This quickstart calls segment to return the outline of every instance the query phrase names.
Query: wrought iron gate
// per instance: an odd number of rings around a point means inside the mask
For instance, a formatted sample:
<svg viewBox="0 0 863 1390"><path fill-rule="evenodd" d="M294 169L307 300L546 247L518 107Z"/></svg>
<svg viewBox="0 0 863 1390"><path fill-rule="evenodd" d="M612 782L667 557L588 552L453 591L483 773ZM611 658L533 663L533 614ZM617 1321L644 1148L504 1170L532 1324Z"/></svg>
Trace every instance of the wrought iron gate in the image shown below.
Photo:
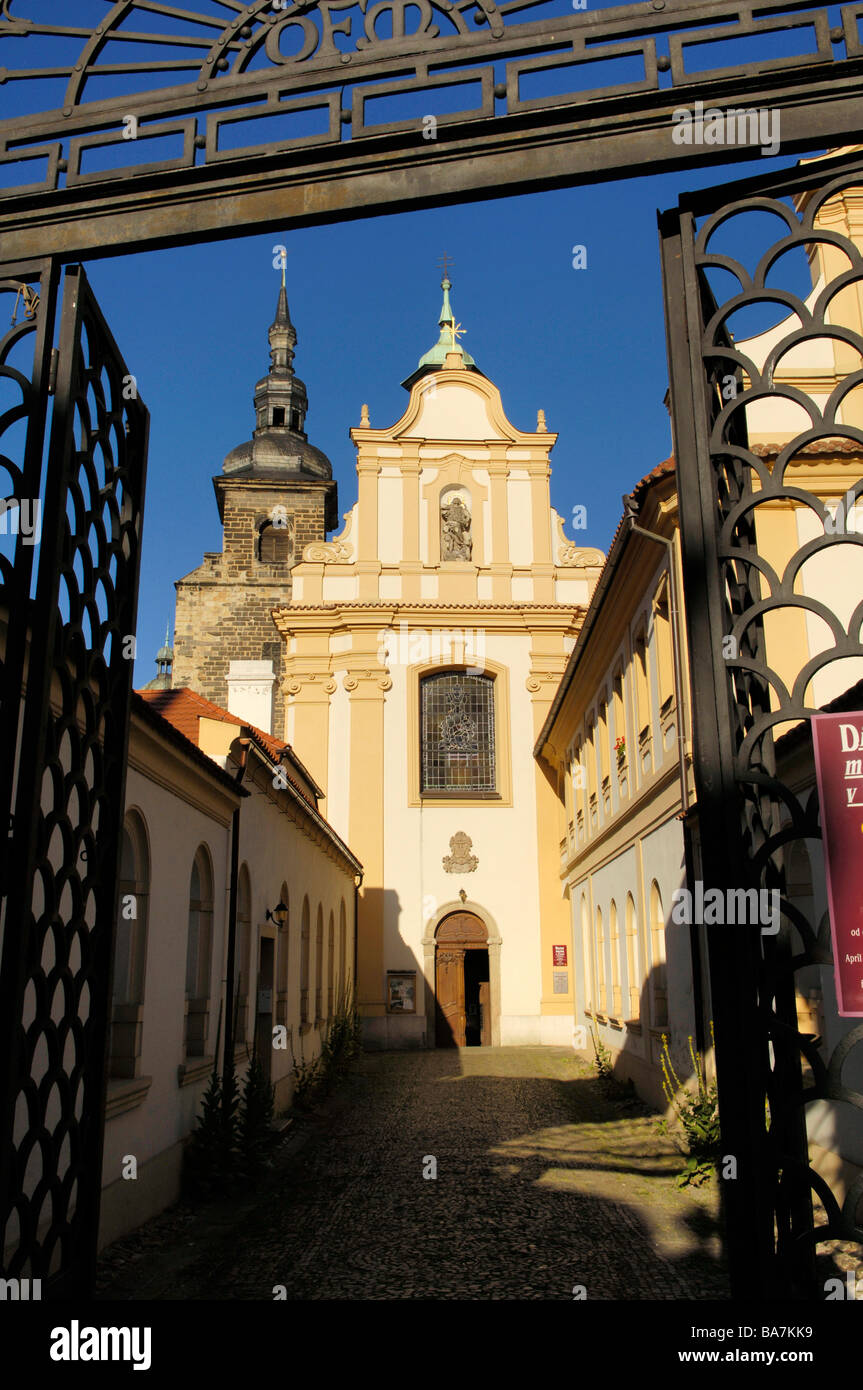
<svg viewBox="0 0 863 1390"><path fill-rule="evenodd" d="M817 1244L825 1239L863 1240L863 1179L851 1186L842 1205L809 1163L806 1106L818 1100L849 1108L861 1126L863 1098L850 1081L861 1076L863 1024L846 1026L829 1056L826 1040L798 1030L794 977L811 966L831 963L828 917L810 921L788 888L789 858L821 838L817 792L791 785L780 732L803 720L794 739L808 738L808 716L818 711L813 683L832 661L862 655L863 585L841 617L803 567L838 560L837 546L863 546L863 529L835 529L823 497L801 485L802 463L827 453L842 459L849 499L863 496L863 430L852 393L863 380L863 335L860 322L845 322L848 295L863 289L863 256L838 227L849 205L863 197L863 157L811 163L805 171L715 189L684 199L660 220L686 610L693 690L698 829L704 887L780 890L781 918L778 935L763 935L757 927L708 927L723 1153L733 1157L723 1187L732 1287L737 1297L825 1297L814 1263ZM824 339L836 342L855 361L818 397L783 380L786 354ZM774 620L782 609L830 631L805 664L790 673ZM784 396L799 413L793 438L774 447L749 442L753 411ZM818 521L795 523L783 564L766 554L767 509L794 506ZM780 219L756 265L748 267L734 240L731 219L749 220L763 241L763 218L772 214ZM728 320L761 303L775 306L772 337L735 341ZM808 296L794 280L801 249L821 256L822 277ZM813 1191L819 1196L828 1220L813 1217ZM717 290L731 275L739 282L724 298Z"/></svg>
<svg viewBox="0 0 863 1390"><path fill-rule="evenodd" d="M0 416L0 443L20 421L26 428L20 465L1 454L16 505L6 507L19 521L13 562L0 555L0 615L6 627L0 674L0 794L10 833L0 839L3 899L0 1016L6 1020L0 1078L0 1169L4 1274L42 1279L45 1297L87 1292L95 1263L118 861L123 808L149 416L79 265L66 269L58 348L52 347L60 265L47 261L0 267L0 302L23 315L0 342L0 383L6 409ZM24 533L24 515L41 523L41 535ZM33 363L22 359L32 339Z"/></svg>

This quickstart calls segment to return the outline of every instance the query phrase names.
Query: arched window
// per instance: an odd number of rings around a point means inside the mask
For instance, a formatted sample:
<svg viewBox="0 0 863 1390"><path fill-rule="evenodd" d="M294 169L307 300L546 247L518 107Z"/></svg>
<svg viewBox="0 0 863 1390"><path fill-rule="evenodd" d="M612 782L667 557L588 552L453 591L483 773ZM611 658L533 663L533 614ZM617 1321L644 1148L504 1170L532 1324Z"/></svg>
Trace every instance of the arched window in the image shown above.
<svg viewBox="0 0 863 1390"><path fill-rule="evenodd" d="M319 903L316 920L315 999L315 1025L319 1024L323 1018L322 1006L323 1002L323 914L321 905Z"/></svg>
<svg viewBox="0 0 863 1390"><path fill-rule="evenodd" d="M610 906L610 937L611 959L612 989L612 1010L615 1017L619 1019L622 1014L622 1003L620 969L620 947L618 917L616 903L613 899Z"/></svg>
<svg viewBox="0 0 863 1390"><path fill-rule="evenodd" d="M135 1077L138 1073L141 1055L150 870L148 842L144 821L136 811L126 815L121 838L120 876L114 974L109 1072L112 1077Z"/></svg>
<svg viewBox="0 0 863 1390"><path fill-rule="evenodd" d="M309 1021L308 997L309 991L310 957L310 913L308 897L305 897L303 902L301 924L300 998L300 1019L301 1025L308 1025Z"/></svg>
<svg viewBox="0 0 863 1390"><path fill-rule="evenodd" d="M280 900L288 910L284 925L279 931L277 945L276 1022L286 1026L288 1023L288 1015L290 928L290 907L287 883L283 880L280 892Z"/></svg>
<svg viewBox="0 0 863 1390"><path fill-rule="evenodd" d="M668 578L667 573L663 578L653 600L654 630L656 634L656 644L658 672L659 697L661 712L666 712L672 704L674 693L673 645L670 610Z"/></svg>
<svg viewBox="0 0 863 1390"><path fill-rule="evenodd" d="M421 791L425 793L495 793L497 789L495 744L494 677L460 671L446 671L424 677L421 682Z"/></svg>
<svg viewBox="0 0 863 1390"><path fill-rule="evenodd" d="M327 985L327 1017L330 1021L334 1015L334 995L335 963L334 959L335 949L335 937L334 916L330 910L328 926L328 962Z"/></svg>
<svg viewBox="0 0 863 1390"><path fill-rule="evenodd" d="M633 662L635 673L635 695L637 732L639 740L642 744L650 735L650 707L646 636L643 627L634 638Z"/></svg>
<svg viewBox="0 0 863 1390"><path fill-rule="evenodd" d="M628 892L626 902L626 919L625 923L629 998L629 1018L634 1021L640 1018L641 976L639 959L638 922L633 897Z"/></svg>
<svg viewBox="0 0 863 1390"><path fill-rule="evenodd" d="M244 863L241 867L238 882L236 942L234 968L234 1039L238 1046L247 1040L250 968L251 930L251 886L248 866Z"/></svg>
<svg viewBox="0 0 863 1390"><path fill-rule="evenodd" d="M340 1003L347 1003L351 971L347 954L346 913L344 899L340 901L339 918L339 973Z"/></svg>
<svg viewBox="0 0 863 1390"><path fill-rule="evenodd" d="M662 900L657 884L653 880L650 892L650 907L652 962L651 974L654 1017L653 1022L655 1027L668 1026L667 978L665 946L665 921Z"/></svg>
<svg viewBox="0 0 863 1390"><path fill-rule="evenodd" d="M599 906L596 910L596 938L597 960L598 1006L601 1013L607 1013L607 993L605 947L603 915Z"/></svg>
<svg viewBox="0 0 863 1390"><path fill-rule="evenodd" d="M259 524L257 540L257 558L261 563L288 567L292 561L293 539L290 525L276 525L268 519Z"/></svg>
<svg viewBox="0 0 863 1390"><path fill-rule="evenodd" d="M594 943L591 936L587 895L583 892L581 902L582 947L585 972L585 1007L592 1012L596 1009L596 985L595 954Z"/></svg>
<svg viewBox="0 0 863 1390"><path fill-rule="evenodd" d="M203 843L196 852L190 878L186 974L186 1021L185 1038L186 1054L191 1057L206 1055L210 1001L213 918L213 877L209 852Z"/></svg>

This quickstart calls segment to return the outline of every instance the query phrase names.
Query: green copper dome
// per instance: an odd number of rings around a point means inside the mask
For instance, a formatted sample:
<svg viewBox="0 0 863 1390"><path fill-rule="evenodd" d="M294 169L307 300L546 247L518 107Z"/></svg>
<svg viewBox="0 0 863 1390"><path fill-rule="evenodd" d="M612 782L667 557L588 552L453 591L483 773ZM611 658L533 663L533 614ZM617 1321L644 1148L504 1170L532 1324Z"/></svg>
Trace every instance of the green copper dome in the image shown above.
<svg viewBox="0 0 863 1390"><path fill-rule="evenodd" d="M445 275L441 283L443 291L443 301L439 319L440 333L438 341L419 361L417 369L402 383L408 390L420 376L443 369L447 355L454 352L460 356L466 369L479 371L473 358L456 340L454 345L452 329L456 322L450 303L449 294L452 287L449 277Z"/></svg>

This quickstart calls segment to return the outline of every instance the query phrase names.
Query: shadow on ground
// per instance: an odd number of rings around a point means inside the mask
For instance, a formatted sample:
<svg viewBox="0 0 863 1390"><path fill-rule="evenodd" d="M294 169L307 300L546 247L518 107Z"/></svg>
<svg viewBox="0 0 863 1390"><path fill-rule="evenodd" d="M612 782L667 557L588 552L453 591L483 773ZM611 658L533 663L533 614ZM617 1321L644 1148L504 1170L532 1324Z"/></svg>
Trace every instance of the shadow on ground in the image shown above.
<svg viewBox="0 0 863 1390"><path fill-rule="evenodd" d="M105 1253L99 1297L113 1299L432 1299L437 1300L726 1299L728 1292L719 1234L716 1192L681 1193L672 1183L683 1162L672 1141L658 1133L655 1116L638 1103L618 1104L603 1096L589 1068L569 1051L553 1047L367 1054L320 1112L297 1123L256 1194L199 1211L175 1210Z"/></svg>

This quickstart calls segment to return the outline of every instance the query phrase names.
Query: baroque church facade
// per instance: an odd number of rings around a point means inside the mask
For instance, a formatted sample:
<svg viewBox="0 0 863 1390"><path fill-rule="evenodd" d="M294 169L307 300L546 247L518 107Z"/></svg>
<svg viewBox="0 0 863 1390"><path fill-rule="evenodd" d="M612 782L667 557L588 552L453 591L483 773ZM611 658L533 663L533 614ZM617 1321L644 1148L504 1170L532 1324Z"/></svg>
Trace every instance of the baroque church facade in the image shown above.
<svg viewBox="0 0 863 1390"><path fill-rule="evenodd" d="M335 538L336 488L329 462L305 437L306 390L293 371L294 331L283 286L270 336L271 369L255 389L256 427L252 440L230 452L214 484L224 531L224 549L177 583L174 679L287 741L323 791L319 809L365 867L357 908L357 995L367 1047L571 1042L574 1004L569 911L559 880L557 785L532 755L605 558L568 540L549 496L550 456L557 439L539 410L535 431L521 431L508 420L499 391L459 343L445 275L438 340L404 382L409 400L399 421L373 428L367 406L351 436L357 451L357 500Z"/></svg>

